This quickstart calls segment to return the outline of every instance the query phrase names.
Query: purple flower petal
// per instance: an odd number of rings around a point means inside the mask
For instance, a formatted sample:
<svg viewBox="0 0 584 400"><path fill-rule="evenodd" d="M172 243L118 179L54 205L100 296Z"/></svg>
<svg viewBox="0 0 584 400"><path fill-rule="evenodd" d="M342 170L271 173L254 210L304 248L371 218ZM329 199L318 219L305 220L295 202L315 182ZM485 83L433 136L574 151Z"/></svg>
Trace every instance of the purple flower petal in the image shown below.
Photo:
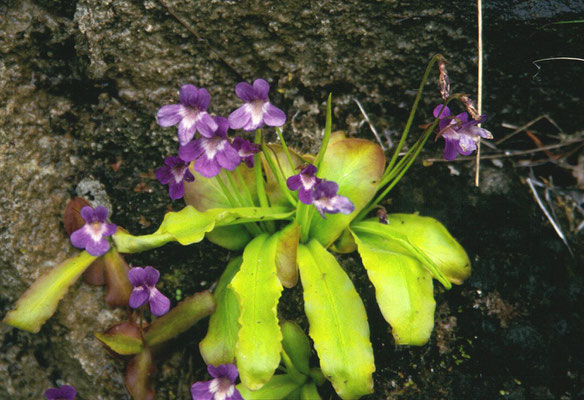
<svg viewBox="0 0 584 400"><path fill-rule="evenodd" d="M166 165L159 168L155 170L155 175L157 179L162 184L168 184L172 177L171 168ZM179 150L179 155L180 153L180 148Z"/></svg>
<svg viewBox="0 0 584 400"><path fill-rule="evenodd" d="M128 273L128 278L132 285L135 287L141 286L145 284L146 275L146 271L143 268L139 267L135 267L130 269Z"/></svg>
<svg viewBox="0 0 584 400"><path fill-rule="evenodd" d="M193 400L211 400L214 398L214 394L210 392L209 388L211 381L206 382L197 382L191 386L191 395Z"/></svg>
<svg viewBox="0 0 584 400"><path fill-rule="evenodd" d="M190 142L194 136L196 128L195 124L196 122L194 118L188 117L184 117L180 122L178 126L178 137L180 145L183 146Z"/></svg>
<svg viewBox="0 0 584 400"><path fill-rule="evenodd" d="M291 176L287 179L286 183L288 188L293 191L298 190L301 186L302 188L302 181L299 173L295 175Z"/></svg>
<svg viewBox="0 0 584 400"><path fill-rule="evenodd" d="M93 256L100 256L108 252L110 247L109 243L106 238L101 238L98 240L93 240L93 237L92 240L89 240L85 248L88 253Z"/></svg>
<svg viewBox="0 0 584 400"><path fill-rule="evenodd" d="M279 127L284 125L286 121L286 114L281 110L270 103L268 103L264 110L263 120L266 125L275 127Z"/></svg>
<svg viewBox="0 0 584 400"><path fill-rule="evenodd" d="M196 107L199 94L199 90L195 86L191 84L186 84L181 87L179 96L180 102L183 106L192 107Z"/></svg>
<svg viewBox="0 0 584 400"><path fill-rule="evenodd" d="M202 155L201 157L197 159L194 166L195 170L203 176L208 178L216 176L220 173L221 168L217 162L214 158L209 159L206 155Z"/></svg>
<svg viewBox="0 0 584 400"><path fill-rule="evenodd" d="M77 394L76 389L68 385L64 385L58 388L52 388L45 391L45 396L47 400L73 400Z"/></svg>
<svg viewBox="0 0 584 400"><path fill-rule="evenodd" d="M217 130L218 126L216 122L207 112L203 111L200 115L198 120L196 122L196 128L202 136L206 137L210 137L214 136L216 130Z"/></svg>
<svg viewBox="0 0 584 400"><path fill-rule="evenodd" d="M210 95L206 88L200 88L198 92L198 97L195 103L195 107L199 108L198 109L203 111L207 109L210 103Z"/></svg>
<svg viewBox="0 0 584 400"><path fill-rule="evenodd" d="M129 306L134 309L138 308L145 304L148 300L150 296L150 291L146 287L142 286L138 286L133 288L131 295L129 299Z"/></svg>
<svg viewBox="0 0 584 400"><path fill-rule="evenodd" d="M456 120L457 120L463 123L463 124L469 121L468 114L465 112L463 112L457 115L456 116Z"/></svg>
<svg viewBox="0 0 584 400"><path fill-rule="evenodd" d="M248 102L252 101L257 98L255 97L256 93L254 89L249 83L245 82L241 82L236 85L235 90L236 95L242 100L246 102Z"/></svg>
<svg viewBox="0 0 584 400"><path fill-rule="evenodd" d="M203 144L202 139L197 139L185 145L180 147L178 152L181 159L185 161L192 161L196 159L201 156L204 152Z"/></svg>
<svg viewBox="0 0 584 400"><path fill-rule="evenodd" d="M171 181L170 183L169 181L169 197L173 200L177 200L183 197L184 195L184 185L182 181L180 182Z"/></svg>
<svg viewBox="0 0 584 400"><path fill-rule="evenodd" d="M226 139L223 149L218 151L216 155L216 159L218 163L221 167L231 171L235 169L240 163L241 159L238 152L231 145Z"/></svg>
<svg viewBox="0 0 584 400"><path fill-rule="evenodd" d="M215 130L214 136L218 136L224 138L226 138L229 127L229 123L226 117L217 116L213 118L217 125L216 132Z"/></svg>
<svg viewBox="0 0 584 400"><path fill-rule="evenodd" d="M158 270L150 266L147 266L143 268L145 273L144 278L144 283L149 286L155 286L160 278L160 274Z"/></svg>
<svg viewBox="0 0 584 400"><path fill-rule="evenodd" d="M354 211L354 206L350 200L343 196L337 195L338 189L338 183L331 181L324 181L318 184L317 184L313 192L313 203L317 210L324 219L326 213L334 214L338 213L349 214Z"/></svg>
<svg viewBox="0 0 584 400"><path fill-rule="evenodd" d="M216 367L212 365L208 365L207 369L210 375L215 378L221 378L225 377L229 379L233 384L238 376L238 372L237 367L233 364L224 364Z"/></svg>
<svg viewBox="0 0 584 400"><path fill-rule="evenodd" d="M241 129L249 123L251 119L251 113L247 109L246 105L241 106L230 114L228 118L229 124L231 129Z"/></svg>
<svg viewBox="0 0 584 400"><path fill-rule="evenodd" d="M94 221L94 216L95 214L93 208L88 206L84 206L81 210L80 213L82 217L86 223L90 223Z"/></svg>
<svg viewBox="0 0 584 400"><path fill-rule="evenodd" d="M156 316L161 316L167 313L170 307L170 300L165 296L156 288L150 288L150 297L149 301L151 312Z"/></svg>
<svg viewBox="0 0 584 400"><path fill-rule="evenodd" d="M335 209L334 213L339 213L347 215L352 213L354 210L354 205L347 197L338 195L331 200L331 206Z"/></svg>
<svg viewBox="0 0 584 400"><path fill-rule="evenodd" d="M77 248L84 249L88 242L92 240L90 233L88 231L89 227L85 224L83 227L73 232L70 237L70 240L73 246Z"/></svg>
<svg viewBox="0 0 584 400"><path fill-rule="evenodd" d="M312 204L313 200L313 189L307 190L302 187L301 186L298 190L298 196L300 201L305 204Z"/></svg>
<svg viewBox="0 0 584 400"><path fill-rule="evenodd" d="M157 114L157 121L160 126L165 127L173 126L179 123L182 118L181 109L181 105L177 104L171 104L173 105L168 105L161 107Z"/></svg>
<svg viewBox="0 0 584 400"><path fill-rule="evenodd" d="M230 398L229 400L244 400L242 396L239 391L235 388L234 392Z"/></svg>
<svg viewBox="0 0 584 400"><path fill-rule="evenodd" d="M457 149L458 145L456 140L450 140L445 138L444 159L450 161L455 159L457 155Z"/></svg>
<svg viewBox="0 0 584 400"><path fill-rule="evenodd" d="M471 136L460 134L460 139L458 143L458 150L460 154L465 155L469 155L477 148L476 143Z"/></svg>
<svg viewBox="0 0 584 400"><path fill-rule="evenodd" d="M268 94L270 87L270 86L267 81L266 81L262 79L256 79L253 84L253 88L255 92L256 99L258 99L262 100L266 102L268 101Z"/></svg>
<svg viewBox="0 0 584 400"><path fill-rule="evenodd" d="M440 119L443 119L450 116L450 109L442 104L441 104L437 106L436 106L433 111L433 116L436 118L440 117ZM442 113L440 115L440 111L443 109Z"/></svg>
<svg viewBox="0 0 584 400"><path fill-rule="evenodd" d="M185 171L184 175L183 180L187 182L192 182L196 179L195 178L188 168Z"/></svg>
<svg viewBox="0 0 584 400"><path fill-rule="evenodd" d="M104 223L105 227L103 234L103 236L111 236L116 233L117 229L117 225L108 223Z"/></svg>
<svg viewBox="0 0 584 400"><path fill-rule="evenodd" d="M108 214L108 209L102 206L97 206L95 209L94 216L96 221L103 222L105 222L107 218Z"/></svg>

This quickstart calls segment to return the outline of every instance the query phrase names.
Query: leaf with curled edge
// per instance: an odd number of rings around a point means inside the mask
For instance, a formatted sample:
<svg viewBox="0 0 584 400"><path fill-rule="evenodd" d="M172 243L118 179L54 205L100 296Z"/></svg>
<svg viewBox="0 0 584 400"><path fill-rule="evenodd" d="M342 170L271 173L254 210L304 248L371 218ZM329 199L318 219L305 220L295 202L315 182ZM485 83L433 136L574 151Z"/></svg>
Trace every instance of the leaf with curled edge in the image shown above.
<svg viewBox="0 0 584 400"><path fill-rule="evenodd" d="M271 379L280 362L280 358L282 335L278 321L277 312L277 306L283 288L276 274L275 254L277 246L277 241L274 237L270 237L266 234L262 234L254 239L247 245L243 254L243 262L238 273L234 277L230 285L236 294L239 304L240 311L239 322L240 328L235 353L242 383L252 390L258 390Z"/></svg>
<svg viewBox="0 0 584 400"><path fill-rule="evenodd" d="M382 248L414 257L432 274L433 278L439 280L448 290L452 287L451 283L460 284L470 275L471 270L469 257L464 250L439 221L429 217L423 217L413 214L388 214L389 224L382 224L375 220L367 220L354 223L351 227L354 232L358 234L362 232L377 235L384 243Z"/></svg>
<svg viewBox="0 0 584 400"><path fill-rule="evenodd" d="M196 209L202 212L212 208L230 208L231 206L228 200L216 179L203 177L195 171L192 163L189 168L195 177L195 182L185 182L185 192L184 199L186 204L194 206ZM244 226L238 225L234 225L229 227L217 227L206 234L207 239L213 243L230 250L241 250L252 238ZM252 199L257 203L256 183L254 178L253 169L249 168L242 163L238 168L244 182L252 196ZM219 176L224 182L228 182L227 171L222 170ZM241 181L236 177L235 182L241 194L244 190Z"/></svg>
<svg viewBox="0 0 584 400"><path fill-rule="evenodd" d="M458 285L462 284L470 275L471 271L471 266L470 261L466 252L460 244L456 241L445 227L436 219L415 214L388 214L389 223L385 229L406 235L409 241L423 252L431 260L436 264L439 271L452 283Z"/></svg>
<svg viewBox="0 0 584 400"><path fill-rule="evenodd" d="M156 232L148 235L134 236L119 227L113 237L117 250L123 253L135 253L158 247L172 241L177 241L183 245L187 245L199 242L204 238L207 233L218 227L237 225L249 222L273 220L283 220L291 218L293 211L285 207L253 207L231 208L216 208L200 212L192 206L186 206L183 210L176 212L170 212L166 214L162 223Z"/></svg>
<svg viewBox="0 0 584 400"><path fill-rule="evenodd" d="M94 334L98 340L104 344L107 348L116 354L123 355L132 355L140 353L143 349L143 344L140 332L140 328L129 322L124 322L111 328L104 333L96 332Z"/></svg>
<svg viewBox="0 0 584 400"><path fill-rule="evenodd" d="M298 256L300 275L304 293L305 311L309 321L309 334L319 357L323 374L330 380L338 395L344 399L354 399L373 391L373 380L372 375L375 369L372 345L369 339L369 328L364 305L351 281L334 257L314 238L307 245L299 245Z"/></svg>
<svg viewBox="0 0 584 400"><path fill-rule="evenodd" d="M423 345L429 340L434 326L435 301L433 295L433 286L432 277L429 271L425 269L417 259L401 253L394 252L385 248L384 240L378 236L362 232L354 235L358 249L369 278L375 287L376 299L384 318L392 326L392 333L397 344L406 345Z"/></svg>
<svg viewBox="0 0 584 400"><path fill-rule="evenodd" d="M107 284L107 291L105 297L106 302L110 307L121 306L119 307L127 306L133 289L131 282L129 280L128 275L130 268L124 259L113 246L103 257L105 277Z"/></svg>
<svg viewBox="0 0 584 400"><path fill-rule="evenodd" d="M25 292L16 303L16 308L8 312L4 318L3 322L14 327L33 333L38 333L41 327L55 312L59 302L67 292L70 286L73 285L90 264L97 258L84 251L76 256L67 260L51 269L38 278Z"/></svg>
<svg viewBox="0 0 584 400"><path fill-rule="evenodd" d="M279 400L287 398L292 393L293 393L301 387L303 383L295 380L288 374L283 374L279 375L274 375L263 387L258 390L252 391L243 384L237 385L237 388L242 396L245 400Z"/></svg>
<svg viewBox="0 0 584 400"><path fill-rule="evenodd" d="M151 349L146 348L138 354L134 356L128 365L125 376L124 382L133 399L140 400L153 400L155 396L155 391L152 385L152 381L156 372L156 366L154 362Z"/></svg>
<svg viewBox="0 0 584 400"><path fill-rule="evenodd" d="M214 291L213 296L217 304L215 312L210 317L208 330L206 335L199 345L200 352L206 364L215 366L232 363L235 358L235 347L237 340L239 328L238 317L239 319L239 305L235 294L232 289L228 286L237 272L238 272L242 262L242 257L236 257L229 262L218 283Z"/></svg>
<svg viewBox="0 0 584 400"><path fill-rule="evenodd" d="M144 341L148 347L154 346L169 340L186 331L203 318L211 314L215 309L216 304L212 294L208 291L203 291L188 297L170 310L169 312L158 318L149 326L144 334Z"/></svg>
<svg viewBox="0 0 584 400"><path fill-rule="evenodd" d="M293 221L292 223L282 229L278 232L274 234L277 244L275 259L278 277L285 288L293 288L297 283L298 279L297 250L299 242L300 228L296 221Z"/></svg>

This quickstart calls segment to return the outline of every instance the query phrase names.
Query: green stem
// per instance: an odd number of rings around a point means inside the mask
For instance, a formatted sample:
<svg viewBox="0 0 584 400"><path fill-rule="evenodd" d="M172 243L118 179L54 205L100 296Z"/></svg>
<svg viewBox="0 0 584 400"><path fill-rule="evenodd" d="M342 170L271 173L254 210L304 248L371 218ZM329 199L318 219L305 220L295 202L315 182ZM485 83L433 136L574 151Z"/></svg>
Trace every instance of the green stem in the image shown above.
<svg viewBox="0 0 584 400"><path fill-rule="evenodd" d="M315 210L315 209L314 205L313 207L307 206L305 210L305 218L304 223L301 227L301 237L306 241L308 240L310 232L312 218L313 218Z"/></svg>
<svg viewBox="0 0 584 400"><path fill-rule="evenodd" d="M291 169L294 171L296 167L291 157L291 155L285 141L281 131L280 128L276 128L276 131L283 148Z"/></svg>
<svg viewBox="0 0 584 400"><path fill-rule="evenodd" d="M230 192L228 188L225 184L220 175L216 175L216 179L227 198L232 208L235 208L242 205L238 202L235 199ZM256 236L262 233L261 229L253 224L243 224L246 229L252 236Z"/></svg>
<svg viewBox="0 0 584 400"><path fill-rule="evenodd" d="M327 148L330 139L332 127L332 93L329 94L327 101L326 119L325 126L325 130L323 139L319 153L315 161L314 165L318 168L323 158Z"/></svg>
<svg viewBox="0 0 584 400"><path fill-rule="evenodd" d="M405 162L404 166L397 175L385 189L375 199L370 205L362 210L353 221L357 222L363 219L370 211L374 209L377 205L399 181L404 175L418 156L431 134L435 127L438 123L440 119L436 119L432 125L425 131L423 137L418 141L417 146L414 146L415 150L412 154L409 151L410 156L406 160L405 156L401 161ZM394 170L398 171L397 166Z"/></svg>
<svg viewBox="0 0 584 400"><path fill-rule="evenodd" d="M234 179L231 171L226 171L227 176L231 187L233 191L236 195L238 201L241 206L247 206L254 207L253 201L249 202L251 195L249 195L249 199L240 196L240 192ZM257 236L263 232L255 222L249 222L251 223L244 224L249 232L253 235L255 234ZM242 186L247 189L246 185Z"/></svg>
<svg viewBox="0 0 584 400"><path fill-rule="evenodd" d="M245 181L238 167L235 169L240 184L243 189L247 199L249 205L251 206L255 206L255 204L252 196L248 186Z"/></svg>
<svg viewBox="0 0 584 400"><path fill-rule="evenodd" d="M291 194L291 193L287 186L282 177L283 173L281 169L277 168L270 154L270 150L262 139L261 147L265 158L277 182L280 187L280 189L292 206L296 207L297 202Z"/></svg>
<svg viewBox="0 0 584 400"><path fill-rule="evenodd" d="M259 202L261 207L269 207L269 202L265 190L265 182L263 176L261 157L260 153L256 153L254 156L254 173L256 184L256 188ZM259 224L264 227L266 231L273 232L275 229L275 224L271 221L266 221ZM255 134L254 143L261 146L262 142L262 133L261 129L256 129Z"/></svg>
<svg viewBox="0 0 584 400"><path fill-rule="evenodd" d="M420 100L423 92L424 87L427 81L428 77L435 62L442 58L442 57L439 53L432 58L428 64L419 87L414 103L407 122L403 132L401 136L400 141L383 175L383 177L389 174L396 162L400 152L405 142L406 138L409 133Z"/></svg>
<svg viewBox="0 0 584 400"><path fill-rule="evenodd" d="M234 198L220 176L221 175L216 175L216 179L223 192L227 198L229 203L232 208L235 208L239 206L238 202L236 202Z"/></svg>

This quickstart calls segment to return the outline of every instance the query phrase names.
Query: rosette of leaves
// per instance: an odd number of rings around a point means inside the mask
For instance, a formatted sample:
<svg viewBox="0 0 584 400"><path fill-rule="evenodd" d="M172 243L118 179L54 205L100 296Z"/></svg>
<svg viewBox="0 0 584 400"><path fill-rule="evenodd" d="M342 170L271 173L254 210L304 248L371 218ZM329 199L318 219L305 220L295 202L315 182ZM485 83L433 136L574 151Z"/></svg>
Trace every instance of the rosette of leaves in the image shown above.
<svg viewBox="0 0 584 400"><path fill-rule="evenodd" d="M325 133L318 155L302 155L287 147L279 129L280 145L267 145L260 130L256 131L255 142L262 150L255 158L255 166L251 170L242 164L233 172L223 170L216 178L204 178L191 167L195 182L185 184L185 200L188 205L182 211L167 213L160 227L150 235L134 236L120 228L113 237L117 251L124 253L141 252L175 240L186 246L207 239L229 250L243 250L243 255L230 261L214 292L217 307L210 320L208 334L199 346L207 364L220 365L236 361L242 383L251 393L284 379L274 374L284 358L285 340L277 313L278 302L284 287L289 288L301 281L309 329L323 374L342 399L358 398L373 391L374 358L365 308L351 280L335 258L333 252L346 253L358 250L367 274L375 288L379 308L392 329L396 344L421 345L428 341L434 324L433 278L447 288L462 282L471 273L468 255L437 220L412 214L390 214L385 221L365 219L408 170L438 123L436 118L404 155L400 155L431 67L436 60L436 56L428 66L402 137L387 165L383 150L374 142L331 134L331 101L329 95ZM351 214L318 215L311 206L299 202L296 193L287 189L286 180L309 162L316 165L318 178L337 182L339 194L350 199L355 208Z"/></svg>
<svg viewBox="0 0 584 400"><path fill-rule="evenodd" d="M283 336L277 313L277 305L283 289L295 286L300 278L304 293L305 310L310 326L309 331L323 372L341 398L357 398L373 391L374 360L365 308L353 284L330 251L345 252L359 251L366 271L376 290L376 298L398 344L421 345L428 341L434 324L433 278L449 289L452 283L459 284L470 274L470 263L464 250L437 220L416 215L390 214L386 223L364 218L403 174L425 141L432 125L407 155L387 165L383 151L377 144L363 139L346 138L341 134L331 135L330 102L329 97L327 123L322 149L317 156L301 155L285 145L267 145L256 131L256 143L262 147L252 171L242 164L236 172L222 171L218 179L201 177L191 168L196 182L186 184L185 199L188 205L181 211L167 214L159 229L151 235L134 236L120 230L114 237L117 248L123 252L140 251L174 241L187 245L207 239L230 250L243 250L243 256L231 261L220 279L214 294L218 306L210 321L208 334L199 347L207 364L220 365L236 360L242 382L250 391L259 390L270 382L282 360ZM309 161L318 167L318 177L339 183L339 193L353 201L356 210L349 215L335 214L323 218L312 210L312 206L300 203L283 182Z"/></svg>

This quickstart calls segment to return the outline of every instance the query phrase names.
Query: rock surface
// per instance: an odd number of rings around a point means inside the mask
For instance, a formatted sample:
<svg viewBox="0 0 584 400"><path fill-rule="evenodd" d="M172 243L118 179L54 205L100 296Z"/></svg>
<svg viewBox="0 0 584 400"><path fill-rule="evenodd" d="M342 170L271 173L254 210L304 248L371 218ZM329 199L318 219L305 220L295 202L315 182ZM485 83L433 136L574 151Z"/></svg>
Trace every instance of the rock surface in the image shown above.
<svg viewBox="0 0 584 400"><path fill-rule="evenodd" d="M4 315L36 277L74 253L60 221L67 199L81 193L93 201L112 205L113 221L136 234L153 232L167 208L180 209L182 202L171 202L151 173L177 146L174 130L160 128L153 117L161 105L177 102L177 89L186 82L208 88L212 97L211 112L225 116L239 104L232 90L236 82L263 77L272 84L271 100L287 112L286 134L293 146L314 151L324 124L323 105L329 91L334 93L334 127L363 137L372 137L353 99L358 99L379 131L395 138L404 124L428 59L438 51L446 56L454 92L476 93L476 10L466 2L331 1L309 2L297 0L268 2L148 0L11 1L0 3L0 315ZM375 398L531 398L575 398L584 388L582 298L584 290L582 275L533 202L515 170L485 166L481 189L472 188L472 166L455 164L459 175L451 175L446 167L417 168L392 195L391 209L434 216L445 223L472 256L474 273L466 285L438 295L437 331L425 348L395 348L356 255L342 257L342 263L354 279L368 309L377 363ZM556 49L577 57L581 24L546 26L548 22L571 19L584 9L584 1L558 2L491 2L485 9L485 107L498 123L489 127L497 137L508 132L497 126L503 121L521 125L546 112L570 133L584 124L584 113L573 113L582 92L581 68L573 62L543 62L538 77L532 61L557 54ZM76 385L83 399L130 398L122 384L124 364L109 358L92 336L124 318L124 311L106 309L102 290L78 282L61 303L58 313L35 335L0 326L0 398L39 399L46 388L65 383ZM228 255L216 246L205 244L185 249L174 245L127 259L135 265L155 265L163 271L162 289L172 298L209 288L222 270ZM205 327L198 326L174 348L181 350L159 369L157 388L162 399L187 398L190 384L205 377L197 346ZM415 125L427 122L426 114L439 99L436 82L429 83ZM300 318L295 301L300 293L292 291L282 307L286 317ZM441 143L426 154L440 156Z"/></svg>

